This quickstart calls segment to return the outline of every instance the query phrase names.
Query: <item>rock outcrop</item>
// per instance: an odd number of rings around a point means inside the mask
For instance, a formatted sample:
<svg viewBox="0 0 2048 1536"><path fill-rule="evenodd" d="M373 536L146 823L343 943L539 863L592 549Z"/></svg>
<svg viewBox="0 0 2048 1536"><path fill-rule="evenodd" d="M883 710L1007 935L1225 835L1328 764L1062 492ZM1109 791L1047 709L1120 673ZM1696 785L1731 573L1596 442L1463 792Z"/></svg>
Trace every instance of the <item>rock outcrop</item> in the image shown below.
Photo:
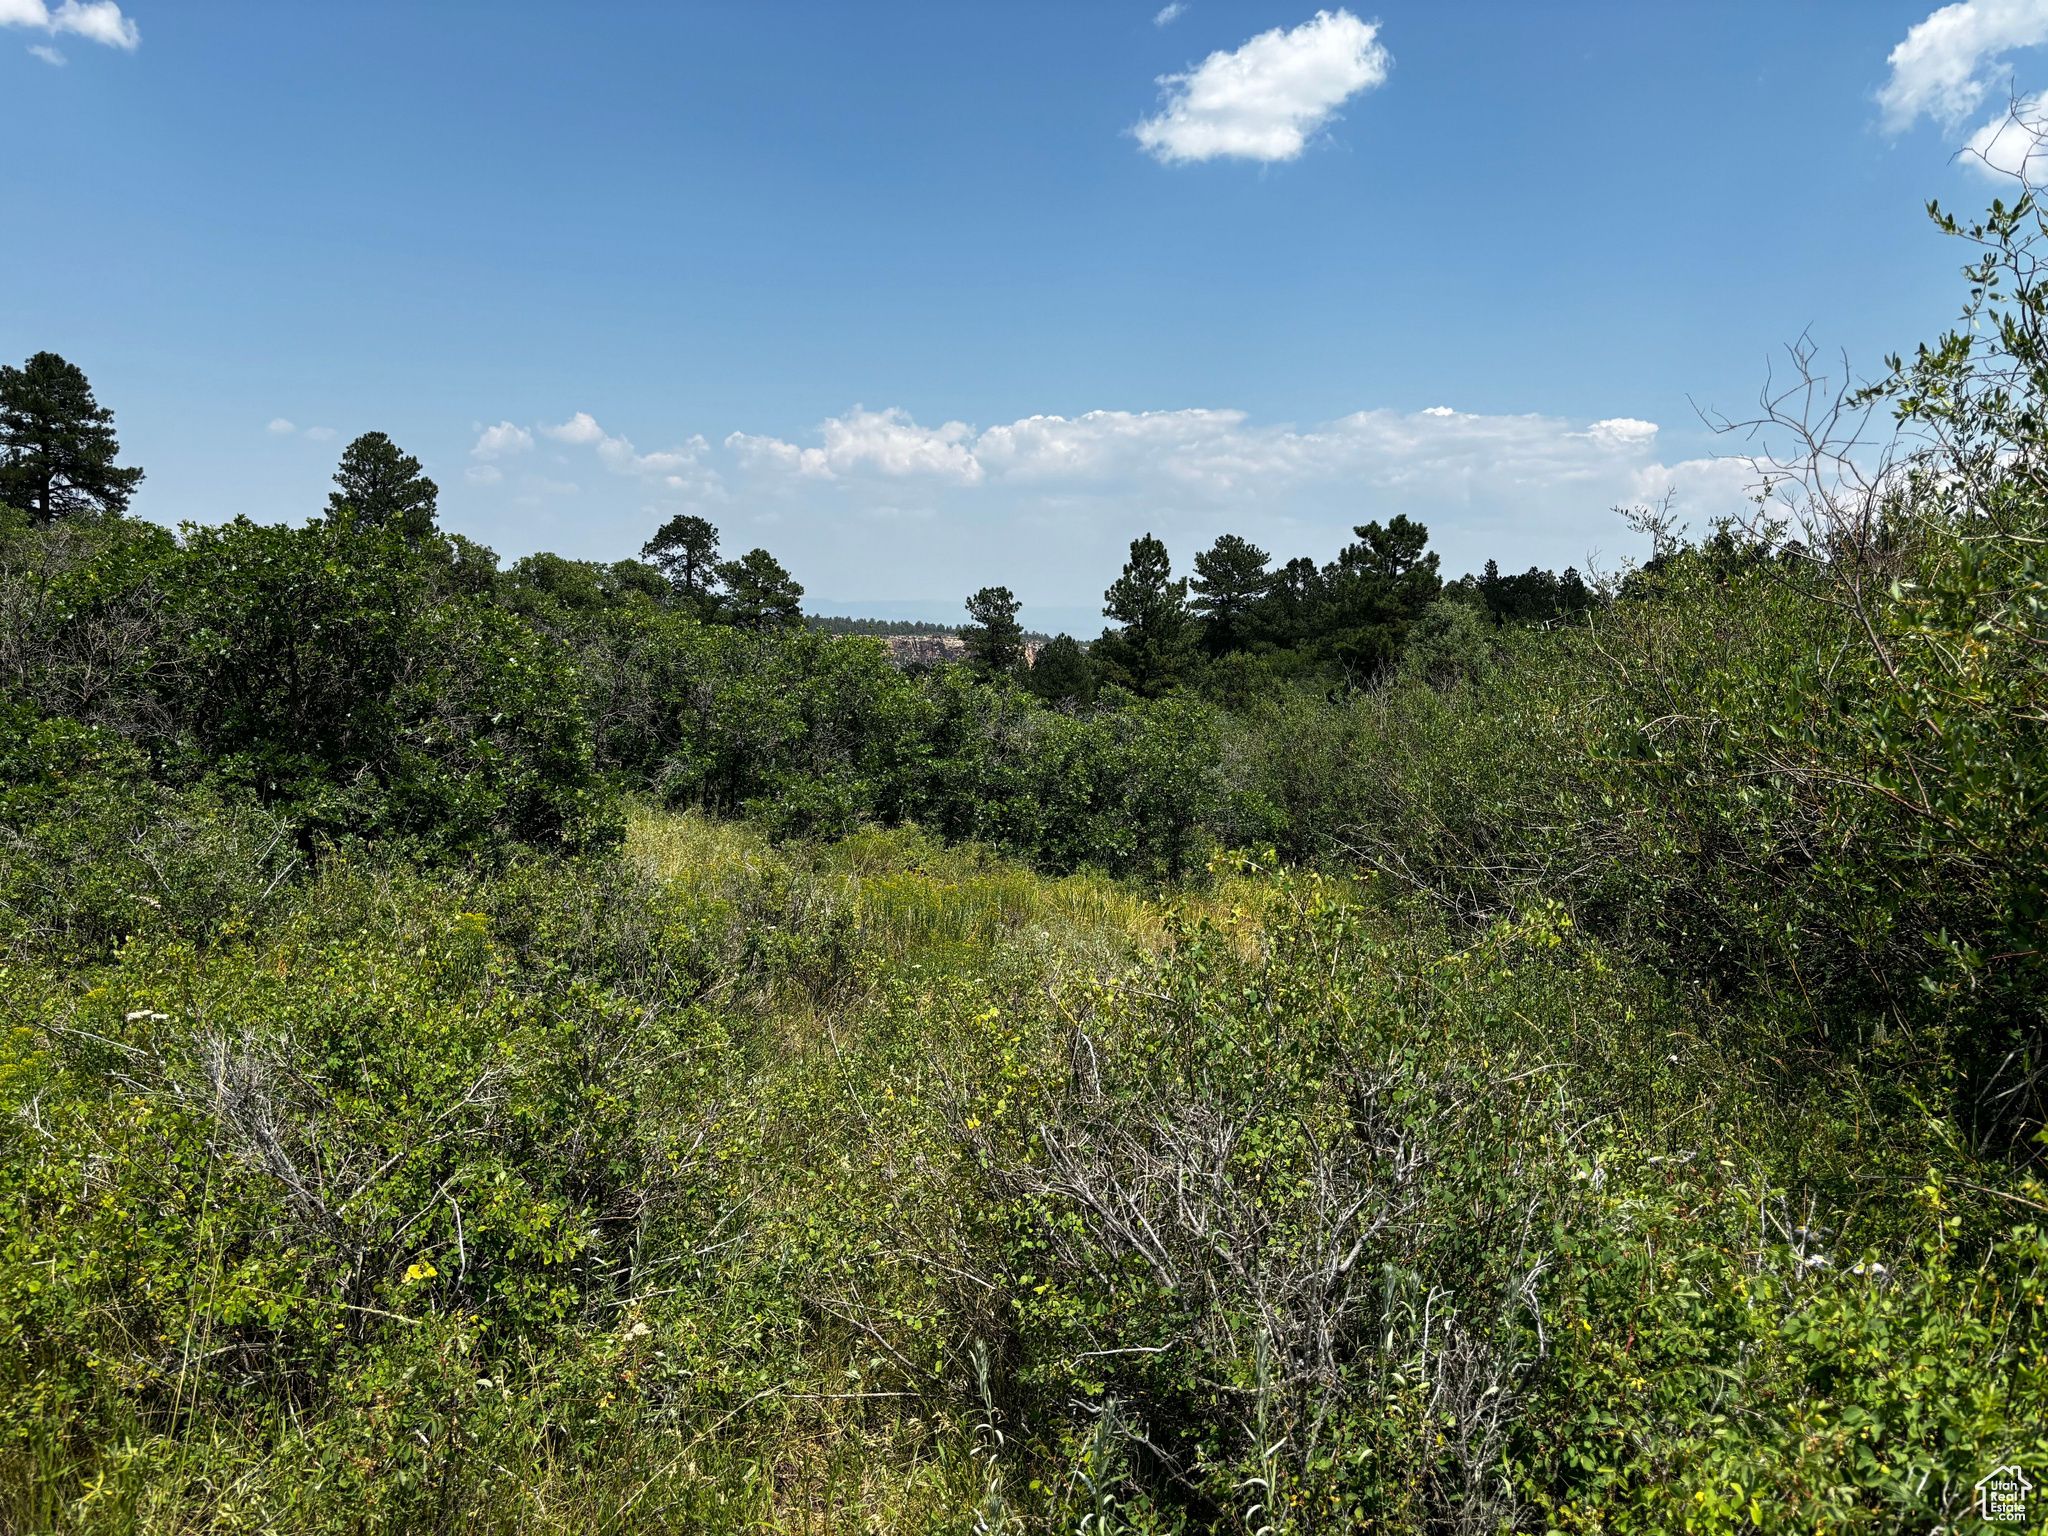
<svg viewBox="0 0 2048 1536"><path fill-rule="evenodd" d="M968 650L964 641L956 634L897 634L879 636L888 650L892 662L899 667L964 662L968 657ZM1024 646L1025 665L1031 665L1040 646L1028 641Z"/></svg>
<svg viewBox="0 0 2048 1536"><path fill-rule="evenodd" d="M966 643L954 634L899 634L881 636L892 660L899 668L916 664L932 665L965 661L968 654Z"/></svg>

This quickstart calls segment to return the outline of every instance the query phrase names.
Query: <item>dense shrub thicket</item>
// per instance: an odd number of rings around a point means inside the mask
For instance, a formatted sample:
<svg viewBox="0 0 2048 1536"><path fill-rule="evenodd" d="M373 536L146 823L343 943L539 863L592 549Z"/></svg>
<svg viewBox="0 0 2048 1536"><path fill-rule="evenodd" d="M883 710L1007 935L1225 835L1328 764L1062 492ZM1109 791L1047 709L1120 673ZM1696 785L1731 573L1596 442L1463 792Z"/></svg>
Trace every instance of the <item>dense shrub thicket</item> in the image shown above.
<svg viewBox="0 0 2048 1536"><path fill-rule="evenodd" d="M1651 513L1651 562L1596 593L1572 577L1439 579L1417 527L1372 524L1326 569L1221 539L1184 587L1148 538L1107 595L1115 629L1016 666L1010 594L977 592L974 663L907 673L873 639L805 629L793 584L764 551L720 564L709 524L678 518L634 562L496 561L433 527L431 483L375 434L352 445L327 514L302 528L149 529L58 486L0 534L0 918L11 1012L0 1048L0 1525L11 1531L260 1530L1695 1531L1968 1529L1976 1479L2010 1465L2048 1486L2048 1243L2043 1243L2044 845L2048 342L2026 201L1975 226L1970 323L1819 416L1789 417L1757 519L1691 543ZM1828 432L1860 412L1901 427L1888 461Z"/></svg>
<svg viewBox="0 0 2048 1536"><path fill-rule="evenodd" d="M954 667L915 677L892 666L880 641L787 628L710 623L637 587L584 611L489 576L463 541L409 535L342 515L290 529L239 521L173 536L153 526L116 519L37 531L20 519L0 527L6 714L0 726L18 827L60 830L75 821L86 763L172 791L206 790L285 820L307 858L332 838L370 840L427 859L493 858L518 845L577 852L617 841L620 790L766 821L786 833L836 833L866 821L914 821L1002 846L1053 870L1091 866L1152 879L1178 879L1195 866L1216 795L1216 714L1197 698L1120 696L1084 713L1050 707L1018 683Z"/></svg>

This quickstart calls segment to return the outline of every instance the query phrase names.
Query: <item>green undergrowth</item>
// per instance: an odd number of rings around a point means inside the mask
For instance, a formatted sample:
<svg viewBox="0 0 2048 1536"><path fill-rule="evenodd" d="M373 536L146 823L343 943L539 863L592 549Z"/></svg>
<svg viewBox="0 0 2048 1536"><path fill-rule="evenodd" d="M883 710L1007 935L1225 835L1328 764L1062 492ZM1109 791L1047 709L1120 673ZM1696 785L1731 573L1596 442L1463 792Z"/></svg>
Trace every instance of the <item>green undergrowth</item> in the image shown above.
<svg viewBox="0 0 2048 1536"><path fill-rule="evenodd" d="M1543 902L1479 928L1448 926L1389 889L1223 861L1199 890L1153 897L1087 874L1051 879L908 829L779 846L744 825L641 809L620 856L533 860L470 876L344 858L191 936L145 925L101 963L10 961L0 1308L0 1528L17 1532L1909 1529L1958 1520L1992 1457L2048 1466L2041 1189L1981 1166L1935 1123L1873 1146L1848 1091L1800 1095L1740 1067L1739 1023L1626 961Z"/></svg>

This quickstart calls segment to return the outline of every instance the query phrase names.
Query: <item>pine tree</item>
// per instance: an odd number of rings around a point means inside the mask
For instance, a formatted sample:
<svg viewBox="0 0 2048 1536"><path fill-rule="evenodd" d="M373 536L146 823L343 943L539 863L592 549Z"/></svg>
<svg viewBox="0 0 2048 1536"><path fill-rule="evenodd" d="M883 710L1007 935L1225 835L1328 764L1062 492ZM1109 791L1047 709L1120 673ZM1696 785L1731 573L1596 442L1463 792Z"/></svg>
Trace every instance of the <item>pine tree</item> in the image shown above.
<svg viewBox="0 0 2048 1536"><path fill-rule="evenodd" d="M1023 629L1017 618L1021 605L1007 587L985 587L966 599L966 609L976 623L962 628L961 635L974 665L990 675L1014 673L1024 661Z"/></svg>
<svg viewBox="0 0 2048 1536"><path fill-rule="evenodd" d="M1203 616L1203 640L1206 648L1213 657L1244 648L1249 640L1249 622L1255 606L1271 587L1274 579L1267 569L1271 556L1238 535L1228 534L1220 536L1211 550L1195 556L1196 577L1190 584L1196 596L1191 606Z"/></svg>
<svg viewBox="0 0 2048 1536"><path fill-rule="evenodd" d="M1361 682L1380 673L1399 660L1409 627L1440 593L1439 556L1426 550L1428 528L1399 514L1383 526L1376 521L1354 528L1359 542L1346 546L1322 572L1320 611L1316 619L1317 645L1327 660Z"/></svg>
<svg viewBox="0 0 2048 1536"><path fill-rule="evenodd" d="M1559 605L1567 615L1574 615L1583 612L1594 605L1594 596L1574 567L1567 567L1559 581Z"/></svg>
<svg viewBox="0 0 2048 1536"><path fill-rule="evenodd" d="M1157 697L1178 683L1192 659L1193 628L1186 605L1187 579L1173 580L1168 553L1163 542L1149 534L1131 542L1130 557L1117 581L1105 592L1105 615L1120 622L1121 628L1105 630L1090 655L1102 676L1147 697Z"/></svg>
<svg viewBox="0 0 2048 1536"><path fill-rule="evenodd" d="M371 432L359 436L345 449L333 481L340 488L329 495L327 515L331 522L353 521L359 527L392 529L417 542L435 531L438 487L422 473L421 461L402 452L384 432Z"/></svg>
<svg viewBox="0 0 2048 1536"><path fill-rule="evenodd" d="M1304 556L1291 559L1269 578L1268 588L1252 613L1252 627L1263 640L1285 649L1308 644L1314 637L1325 606L1326 592L1323 572L1314 559Z"/></svg>
<svg viewBox="0 0 2048 1536"><path fill-rule="evenodd" d="M84 372L55 353L39 351L20 368L0 366L0 501L27 512L37 527L49 527L60 519L88 513L123 514L144 471L114 465L119 446L112 429L113 413L97 403Z"/></svg>
<svg viewBox="0 0 2048 1536"><path fill-rule="evenodd" d="M678 600L700 612L707 610L715 575L719 533L715 526L700 516L681 514L669 519L642 548L641 556L664 571Z"/></svg>
<svg viewBox="0 0 2048 1536"><path fill-rule="evenodd" d="M1055 637L1040 648L1030 669L1027 680L1031 690L1049 702L1085 705L1092 700L1094 693L1094 676L1087 654L1073 637L1064 633Z"/></svg>
<svg viewBox="0 0 2048 1536"><path fill-rule="evenodd" d="M718 564L714 573L728 590L719 602L722 618L737 627L759 630L799 626L802 622L800 603L804 590L766 549L756 548L739 559Z"/></svg>

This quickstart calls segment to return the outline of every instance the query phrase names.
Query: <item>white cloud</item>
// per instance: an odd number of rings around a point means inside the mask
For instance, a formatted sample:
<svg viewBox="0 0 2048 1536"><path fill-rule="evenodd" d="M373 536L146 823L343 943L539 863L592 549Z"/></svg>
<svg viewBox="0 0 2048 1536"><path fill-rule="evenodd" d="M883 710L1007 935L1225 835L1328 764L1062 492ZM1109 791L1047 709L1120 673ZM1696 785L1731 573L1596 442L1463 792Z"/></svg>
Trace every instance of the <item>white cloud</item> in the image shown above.
<svg viewBox="0 0 2048 1536"><path fill-rule="evenodd" d="M465 477L472 483L482 485L498 484L503 478L502 471L494 464L482 463L469 466L465 472Z"/></svg>
<svg viewBox="0 0 2048 1536"><path fill-rule="evenodd" d="M1692 523L1696 537L1714 517L1754 510L1750 498L1761 477L1757 468L1739 456L1684 460L1670 466L1654 462L1632 472L1630 501L1645 504L1660 502L1669 493L1674 514Z"/></svg>
<svg viewBox="0 0 2048 1536"><path fill-rule="evenodd" d="M821 479L834 478L823 450L818 448L804 449L780 439L735 431L726 437L723 446L738 456L743 466L752 469L782 469L795 474Z"/></svg>
<svg viewBox="0 0 2048 1536"><path fill-rule="evenodd" d="M1607 448L1632 448L1646 446L1656 435L1659 429L1655 423L1624 417L1593 422L1588 429L1588 434L1595 443Z"/></svg>
<svg viewBox="0 0 2048 1536"><path fill-rule="evenodd" d="M62 67L68 63L66 56L58 49L44 45L30 45L27 50L33 56L53 66Z"/></svg>
<svg viewBox="0 0 2048 1536"><path fill-rule="evenodd" d="M553 427L543 426L539 429L543 435L555 441L575 445L586 445L604 440L606 434L588 413L578 412L568 421Z"/></svg>
<svg viewBox="0 0 2048 1536"><path fill-rule="evenodd" d="M987 430L975 443L977 454L1007 480L1078 483L1157 479L1198 491L1227 490L1250 474L1285 474L1300 458L1304 439L1284 429L1247 431L1245 412L1197 408L1154 412L1095 411L1074 418L1036 416Z"/></svg>
<svg viewBox="0 0 2048 1536"><path fill-rule="evenodd" d="M135 23L124 15L115 0L96 0L92 3L79 4L77 0L66 0L51 17L55 31L74 33L91 41L132 51L139 46L140 35Z"/></svg>
<svg viewBox="0 0 2048 1536"><path fill-rule="evenodd" d="M266 431L276 435L288 435L296 431L295 425L288 419L280 417L272 420L267 424Z"/></svg>
<svg viewBox="0 0 2048 1536"><path fill-rule="evenodd" d="M306 428L304 434L308 439L325 442L334 439L337 434L335 429L328 427L316 427Z"/></svg>
<svg viewBox="0 0 2048 1536"><path fill-rule="evenodd" d="M531 450L534 446L532 434L526 429L507 421L502 421L497 425L483 429L471 451L471 456L481 461L492 460L512 454Z"/></svg>
<svg viewBox="0 0 2048 1536"><path fill-rule="evenodd" d="M2007 51L2048 42L2048 0L1967 0L1939 8L1913 27L1888 57L1892 75L1877 96L1888 131L1903 132L1924 114L1952 128L1979 106L1993 85L1995 69Z"/></svg>
<svg viewBox="0 0 2048 1536"><path fill-rule="evenodd" d="M1188 73L1162 77L1164 109L1131 130L1142 146L1164 164L1232 157L1267 162L1293 160L1346 99L1385 82L1392 60L1377 38L1379 27L1341 10L1322 12L1289 32L1277 28L1254 37L1233 52L1216 51Z"/></svg>
<svg viewBox="0 0 2048 1536"><path fill-rule="evenodd" d="M124 15L115 0L65 0L52 11L44 0L0 0L0 25L39 29L52 35L70 33L97 43L132 51L139 46L140 35L135 23ZM58 63L64 62L61 53L31 48L39 56Z"/></svg>
<svg viewBox="0 0 2048 1536"><path fill-rule="evenodd" d="M588 412L578 412L562 424L538 427L541 436L572 447L594 447L601 464L612 473L636 477L660 488L698 498L718 499L724 492L718 474L700 463L710 444L701 436L693 436L678 448L641 454L626 437L608 434ZM507 422L485 434L522 431Z"/></svg>
<svg viewBox="0 0 2048 1536"><path fill-rule="evenodd" d="M2032 186L2048 181L2048 112L2044 112L2044 95L2037 94L2012 103L2005 114L1987 121L1975 132L1965 146L1965 159L1981 173L1995 180L2021 176Z"/></svg>
<svg viewBox="0 0 2048 1536"><path fill-rule="evenodd" d="M1480 416L1434 407L1408 415L1386 410L1359 412L1311 431L1250 425L1244 411L1199 408L1150 412L1096 411L1073 417L1038 415L977 431L957 421L936 429L921 428L903 410L853 411L820 426L823 447L804 447L775 438L733 432L725 443L750 471L791 480L927 479L955 485L1064 486L1096 490L1147 485L1217 501L1267 497L1299 486L1347 481L1392 486L1428 480L1440 486L1484 481L1502 486L1611 478L1614 454L1646 451L1659 431L1655 423L1616 417L1578 429L1555 417Z"/></svg>
<svg viewBox="0 0 2048 1536"><path fill-rule="evenodd" d="M2048 0L1966 0L1939 8L1913 27L1890 55L1891 77L1877 95L1888 132L1901 133L1926 115L1952 131L2001 83L2005 55L2010 51L2048 43ZM2048 177L2048 118L2042 93L2014 99L1975 130L1964 146L1962 157L1977 171L1996 182L2019 176L2032 184Z"/></svg>
<svg viewBox="0 0 2048 1536"><path fill-rule="evenodd" d="M966 485L982 480L984 470L966 443L973 430L960 422L949 422L934 430L918 426L899 408L870 413L857 405L843 418L829 418L821 425L822 447L800 448L780 440L734 432L724 443L747 463L783 468L803 476L824 479L869 473L885 476L929 476Z"/></svg>
<svg viewBox="0 0 2048 1536"><path fill-rule="evenodd" d="M1153 24L1157 27L1166 27L1183 15L1188 8L1184 0L1171 0L1168 4L1161 8L1153 17Z"/></svg>

